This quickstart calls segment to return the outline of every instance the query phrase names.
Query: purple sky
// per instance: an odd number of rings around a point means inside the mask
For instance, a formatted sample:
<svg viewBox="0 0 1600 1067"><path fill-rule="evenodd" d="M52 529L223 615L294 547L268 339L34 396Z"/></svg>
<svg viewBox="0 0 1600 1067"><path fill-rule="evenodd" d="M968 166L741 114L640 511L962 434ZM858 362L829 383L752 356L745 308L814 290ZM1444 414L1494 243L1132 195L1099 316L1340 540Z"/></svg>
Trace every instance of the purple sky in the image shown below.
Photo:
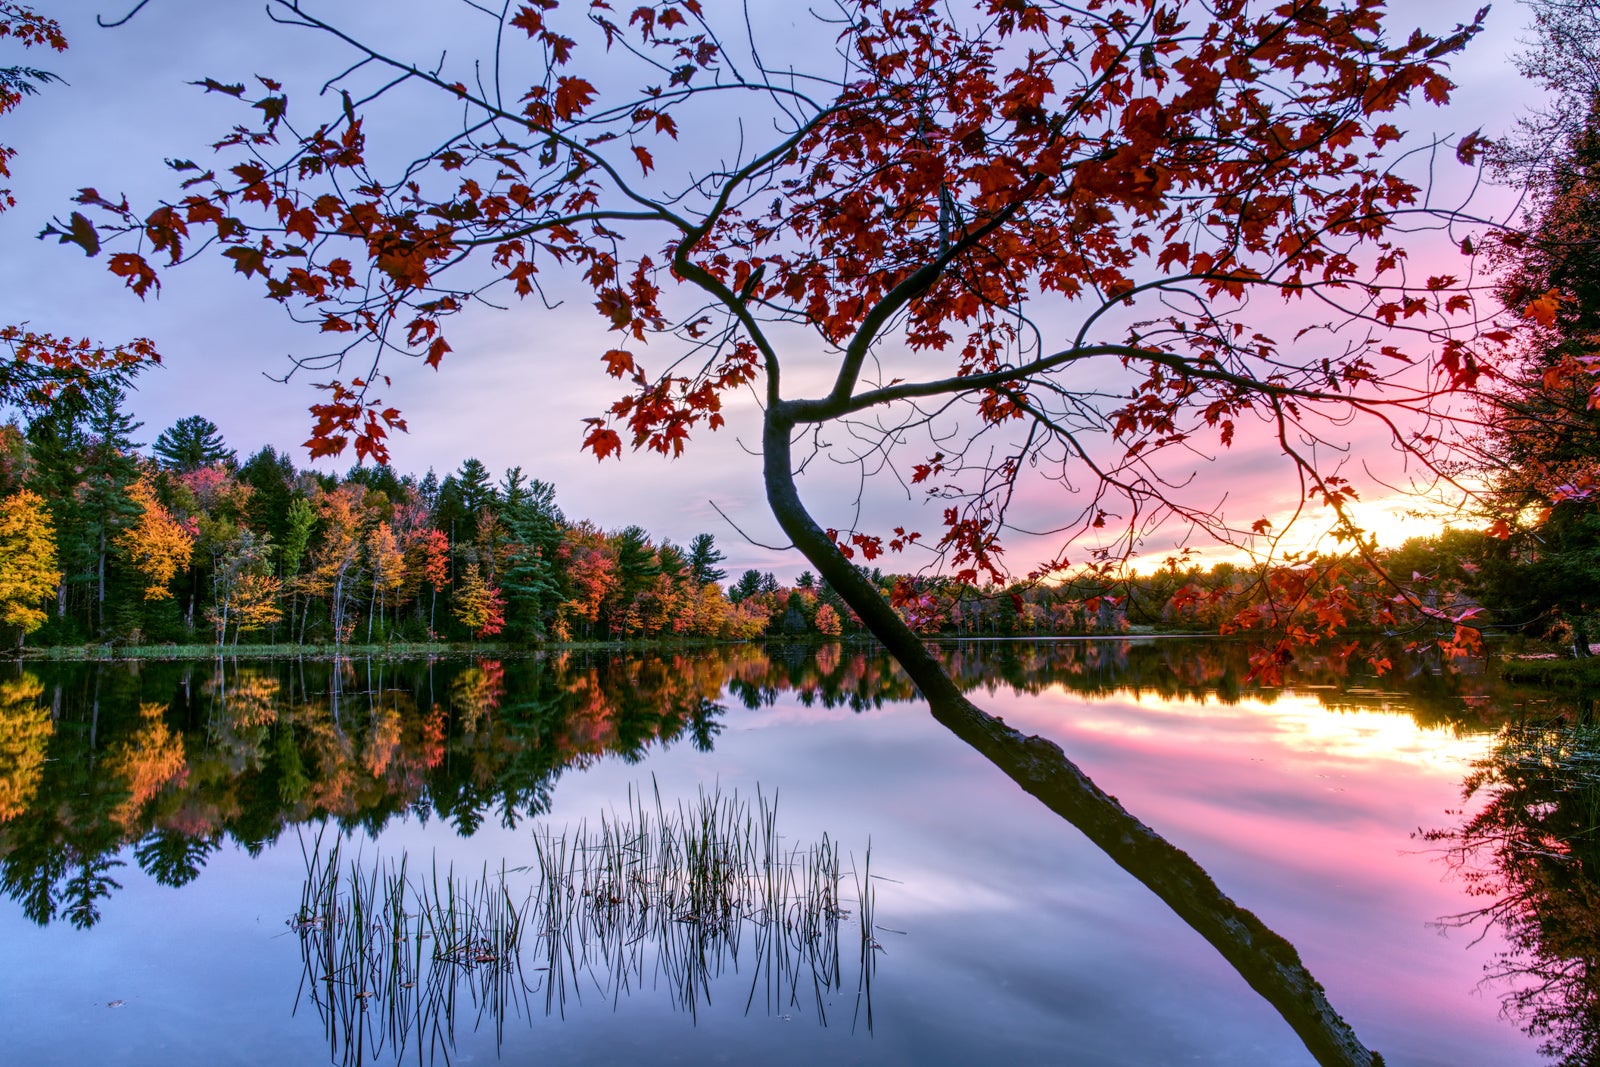
<svg viewBox="0 0 1600 1067"><path fill-rule="evenodd" d="M120 30L98 29L93 16L119 17L126 8L54 4L73 47L65 56L0 50L0 63L25 62L52 70L67 81L27 101L0 126L0 141L18 149L12 184L20 204L0 218L0 322L26 321L35 329L114 340L145 334L157 342L167 366L144 376L131 403L148 441L179 417L199 413L213 420L243 457L265 443L288 448L304 466L312 374L280 386L267 378L288 371L287 355L314 348L318 339L214 258L168 274L159 298L140 303L107 273L103 260L32 239L49 216L69 212L72 192L85 185L147 205L175 190L164 157L208 160L208 145L239 119L238 104L184 84L204 76L237 81L259 72L291 81L291 118L296 74L327 76L343 67L338 50L308 32L272 25L257 4L220 4L203 0L156 0ZM761 495L754 401L734 399L725 430L698 438L677 462L641 452L601 464L578 450L582 417L598 414L616 395L597 358L611 344L582 293L573 299L553 313L532 305L476 314L452 326L453 353L440 372L396 362L385 366L396 382L388 397L403 409L412 431L392 440L392 463L400 471L445 473L471 454L497 472L515 464L555 485L566 513L612 528L635 522L682 544L701 530L715 534L733 572L752 565L791 577L803 567L798 555L749 546L712 510L712 500L757 541L782 542ZM1506 62L1523 32L1524 7L1507 3L1492 12L1488 30L1453 67L1460 89L1450 109L1425 108L1407 117L1415 134L1500 133L1537 97ZM879 479L861 494L852 468L824 466L807 474L801 488L824 523L848 528L860 495L864 527L937 528L938 508L913 499L892 479ZM1281 472L1245 444L1201 471L1231 515L1277 515L1291 500ZM405 42L407 1L356 7L364 31L415 46L431 59L448 41ZM1395 22L1420 17L1435 32L1470 18L1477 3L1395 4ZM751 6L774 47L806 48L804 26L790 26L790 8ZM1017 566L1042 549L1016 537L1010 557ZM1025 505L1044 524L1051 500L1039 494ZM1387 542L1395 538L1375 507L1368 516ZM1376 504L1386 492L1369 484L1363 497ZM342 470L354 456L324 466ZM890 559L896 568L920 561Z"/></svg>

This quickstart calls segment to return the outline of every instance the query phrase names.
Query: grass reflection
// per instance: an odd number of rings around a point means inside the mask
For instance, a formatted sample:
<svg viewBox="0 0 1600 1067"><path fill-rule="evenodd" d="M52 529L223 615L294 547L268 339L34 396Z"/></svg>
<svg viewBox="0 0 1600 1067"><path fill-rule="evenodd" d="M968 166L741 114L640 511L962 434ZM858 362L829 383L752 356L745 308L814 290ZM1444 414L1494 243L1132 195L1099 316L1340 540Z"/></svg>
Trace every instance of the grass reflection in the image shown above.
<svg viewBox="0 0 1600 1067"><path fill-rule="evenodd" d="M349 855L342 840L301 839L307 869L299 905L287 922L299 938L304 971L295 1008L308 999L322 1023L333 1061L351 1066L379 1056L449 1059L456 1046L458 1025L492 1029L499 1049L509 1019L561 1016L589 995L616 1007L626 995L664 991L673 1009L697 1018L724 989L740 991L744 1011L777 1014L808 1009L826 1026L834 1003L853 988L852 1024L871 1028L871 983L878 953L869 848L860 873L846 865L839 844L831 839L785 847L778 831L776 799L758 792L755 803L713 790L671 807L655 791L629 791L625 808L561 832L543 826L534 833L534 863L465 877L433 864L421 874L403 854L398 861Z"/></svg>

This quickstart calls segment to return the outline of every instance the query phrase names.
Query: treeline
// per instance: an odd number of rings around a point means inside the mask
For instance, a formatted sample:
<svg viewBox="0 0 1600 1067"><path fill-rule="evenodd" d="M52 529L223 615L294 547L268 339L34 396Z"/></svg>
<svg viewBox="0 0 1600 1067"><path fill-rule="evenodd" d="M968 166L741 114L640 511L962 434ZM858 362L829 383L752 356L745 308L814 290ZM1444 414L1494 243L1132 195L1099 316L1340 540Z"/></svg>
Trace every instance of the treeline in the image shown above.
<svg viewBox="0 0 1600 1067"><path fill-rule="evenodd" d="M791 586L752 568L725 587L724 556L708 533L681 547L634 524L612 532L561 512L553 485L513 468L496 477L477 459L468 459L441 479L432 471L419 478L384 467L353 467L341 477L297 469L288 455L267 446L241 462L208 419L191 415L161 433L145 456L121 389L105 385L88 391L84 404L52 404L25 426L0 426L0 620L38 644L272 643L341 644L495 639L513 642L643 639L746 640L770 636L842 636L859 631L859 621L834 591L805 573ZM865 572L911 624L928 633L1008 635L1124 632L1132 621L1161 621L1148 596L1118 597L1074 584L975 590L873 570Z"/></svg>
<svg viewBox="0 0 1600 1067"><path fill-rule="evenodd" d="M609 531L561 512L553 486L514 467L496 477L475 458L444 475L404 476L387 467L353 467L341 477L297 469L289 456L267 446L240 462L211 422L193 415L162 431L146 456L118 387L92 389L83 404L55 404L24 425L0 425L0 622L36 643L342 644L496 639L511 642L646 639L746 640L774 636L849 636L860 622L832 589L806 572L791 586L752 568L726 586L722 552L705 532L683 547L635 525ZM1388 576L1332 558L1279 567L1172 564L1149 573L1093 568L1046 584L964 587L947 580L864 569L865 573L913 627L928 635L1023 636L1124 633L1136 626L1207 632L1259 626L1314 634L1395 627L1395 588L1409 585L1441 620L1520 594L1584 587L1570 561L1555 566L1550 545L1536 561L1502 540L1455 532L1386 553ZM1531 603L1495 614L1528 618L1540 614ZM1583 610L1564 612L1581 631Z"/></svg>
<svg viewBox="0 0 1600 1067"><path fill-rule="evenodd" d="M0 425L0 619L16 638L46 645L200 643L334 644L482 640L517 642L647 639L749 640L771 635L835 637L857 631L860 623L835 593L807 574L788 587L771 574L750 569L728 586L714 537L704 532L682 547L635 524L613 531L562 513L554 486L513 467L497 477L472 457L441 479L432 469L420 478L383 467L353 467L341 477L296 468L290 457L269 446L240 461L207 418L188 416L161 433L146 456L121 388L99 385L86 391L83 404L51 404L26 425ZM897 579L873 572L888 593Z"/></svg>
<svg viewBox="0 0 1600 1067"><path fill-rule="evenodd" d="M26 425L0 426L0 617L18 634L36 632L35 643L368 643L495 638L510 641L660 638L750 639L774 630L839 634L843 604L822 589L789 590L757 571L725 590L722 554L709 533L682 547L634 525L612 532L562 514L552 485L512 467L497 478L475 458L440 479L432 470L420 479L385 467L354 467L341 477L297 469L289 456L267 446L240 462L210 421L194 415L160 433L149 456L141 455L122 391L105 387L78 410L60 405Z"/></svg>

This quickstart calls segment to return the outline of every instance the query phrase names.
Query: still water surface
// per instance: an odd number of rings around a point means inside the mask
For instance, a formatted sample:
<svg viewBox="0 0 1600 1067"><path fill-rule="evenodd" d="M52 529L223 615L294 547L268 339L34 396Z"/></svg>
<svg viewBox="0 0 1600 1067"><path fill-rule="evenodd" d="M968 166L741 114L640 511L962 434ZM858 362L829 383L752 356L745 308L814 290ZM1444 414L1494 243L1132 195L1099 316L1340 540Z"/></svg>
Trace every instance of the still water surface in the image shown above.
<svg viewBox="0 0 1600 1067"><path fill-rule="evenodd" d="M1069 826L937 724L890 661L875 652L827 646L620 656L570 653L524 659L29 666L0 682L0 1058L5 1064L521 1063L734 1063L1309 1064L1290 1028L1197 935ZM1496 730L1529 714L1524 697L1417 667L1378 683L1313 659L1283 688L1245 687L1242 650L1218 641L969 642L944 653L979 704L1023 730L1052 738L1108 791L1200 861L1227 892L1291 941L1364 1042L1393 1065L1539 1064L1538 1039L1523 1032L1531 1009L1502 1019L1502 998L1531 980L1480 984L1507 945L1499 926L1453 929L1436 921L1480 907L1493 858L1415 837L1417 830L1459 831L1484 800L1462 801L1463 781L1506 743ZM633 910L610 890L540 897L540 855L599 856L600 825L638 835L632 808L693 821L703 804L743 806L746 845L771 817L766 875L837 848L836 902L802 887L763 904L759 860L718 920L681 902ZM402 931L418 929L443 878L491 911L504 899L525 927L520 944L438 961L435 934L408 940L381 916L351 919L351 884L377 897L402 858L412 895L397 905ZM306 906L336 844L335 906Z"/></svg>

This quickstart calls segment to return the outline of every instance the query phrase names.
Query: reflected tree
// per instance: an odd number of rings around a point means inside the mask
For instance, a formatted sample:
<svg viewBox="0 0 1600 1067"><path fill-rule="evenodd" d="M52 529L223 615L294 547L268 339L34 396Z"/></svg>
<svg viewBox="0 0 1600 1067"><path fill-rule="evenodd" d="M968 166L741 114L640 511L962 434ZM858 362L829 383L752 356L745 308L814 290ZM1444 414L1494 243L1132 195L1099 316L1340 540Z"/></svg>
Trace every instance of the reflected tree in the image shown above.
<svg viewBox="0 0 1600 1067"><path fill-rule="evenodd" d="M60 916L67 884L88 861L131 853L141 868L169 885L191 881L225 840L256 854L297 825L325 819L378 832L398 817L441 818L465 835L492 821L510 827L549 809L562 774L608 755L639 762L658 749L684 742L703 752L715 744L732 706L766 707L782 699L863 713L918 698L911 678L880 650L827 646L730 646L689 654L563 653L520 660L475 659L394 664L220 662L195 686L192 665L146 663L136 676L122 667L43 665L0 687L0 887L40 924ZM1119 641L1028 644L968 642L937 650L945 672L964 690L1038 692L1053 685L1093 697L1138 690L1173 700L1273 700L1275 688L1239 682L1248 671L1248 650L1236 643ZM1407 703L1422 722L1482 728L1490 707L1520 700L1491 688L1491 679L1401 671L1386 676L1392 684L1410 679ZM1386 695L1337 656L1304 652L1291 668L1329 708L1381 707ZM166 704L141 699L171 693Z"/></svg>
<svg viewBox="0 0 1600 1067"><path fill-rule="evenodd" d="M1507 945L1485 969L1490 981L1505 986L1504 1007L1532 1035L1542 1039L1541 1051L1567 1067L1585 1067L1600 1060L1600 726L1560 724L1506 726L1492 750L1466 781L1465 794L1482 806L1458 828L1431 831L1422 836L1443 847L1445 860L1481 906L1440 921L1447 926L1499 932Z"/></svg>
<svg viewBox="0 0 1600 1067"><path fill-rule="evenodd" d="M172 829L160 829L150 834L135 847L134 854L140 868L162 885L176 888L186 885L198 876L206 861L221 846L219 837L194 836Z"/></svg>

